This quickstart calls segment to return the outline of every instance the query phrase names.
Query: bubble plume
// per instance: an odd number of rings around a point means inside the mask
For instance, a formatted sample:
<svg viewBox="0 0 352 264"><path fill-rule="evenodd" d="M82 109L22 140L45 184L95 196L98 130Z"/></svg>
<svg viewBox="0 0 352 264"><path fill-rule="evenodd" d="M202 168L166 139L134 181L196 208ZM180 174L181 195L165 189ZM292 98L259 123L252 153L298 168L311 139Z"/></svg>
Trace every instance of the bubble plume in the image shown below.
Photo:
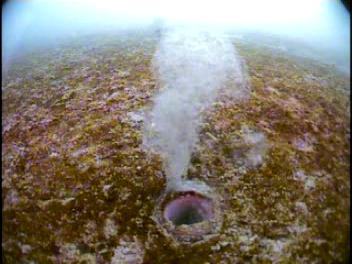
<svg viewBox="0 0 352 264"><path fill-rule="evenodd" d="M198 140L199 125L201 120L201 111L209 107L216 98L218 90L226 86L230 88L234 100L244 99L249 91L242 63L233 45L224 35L217 32L211 32L193 28L175 28L164 31L153 59L152 67L161 90L155 97L153 107L145 124L145 143L163 155L165 162L165 170L167 177L169 189L174 189L183 184L182 177L186 173L190 160L192 151Z"/></svg>

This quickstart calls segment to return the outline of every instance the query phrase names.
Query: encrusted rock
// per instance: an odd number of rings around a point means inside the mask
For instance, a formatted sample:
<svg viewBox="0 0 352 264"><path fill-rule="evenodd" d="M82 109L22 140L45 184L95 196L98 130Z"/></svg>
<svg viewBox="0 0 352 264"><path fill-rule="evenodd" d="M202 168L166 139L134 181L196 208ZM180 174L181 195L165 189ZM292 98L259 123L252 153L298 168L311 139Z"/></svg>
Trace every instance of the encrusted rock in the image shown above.
<svg viewBox="0 0 352 264"><path fill-rule="evenodd" d="M159 199L153 218L156 222L164 235L172 240L175 244L185 244L192 245L202 243L218 235L223 221L220 205L221 199L208 187L206 185L191 181L188 181L183 185L184 187L173 192L165 192ZM180 216L176 216L179 212Z"/></svg>
<svg viewBox="0 0 352 264"><path fill-rule="evenodd" d="M111 264L139 264L143 263L144 253L145 255L145 250L141 242L134 237L133 240L129 238L125 237L120 240L119 244L120 245L115 248L114 253L114 254L111 260Z"/></svg>

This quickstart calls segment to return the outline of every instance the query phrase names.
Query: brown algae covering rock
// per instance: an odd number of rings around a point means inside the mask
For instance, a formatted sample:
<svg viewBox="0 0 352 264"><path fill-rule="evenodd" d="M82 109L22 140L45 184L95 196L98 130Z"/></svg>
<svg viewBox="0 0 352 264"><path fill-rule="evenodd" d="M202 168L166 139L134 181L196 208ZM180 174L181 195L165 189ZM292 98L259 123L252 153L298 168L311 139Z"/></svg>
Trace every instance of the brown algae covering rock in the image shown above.
<svg viewBox="0 0 352 264"><path fill-rule="evenodd" d="M2 113L2 195L3 209L2 239L3 259L5 263L81 263L109 263L125 259L148 264L203 263L347 263L350 250L349 232L350 228L350 77L337 71L334 66L291 56L287 53L253 44L247 36L234 41L239 54L246 62L251 89L249 101L239 105L221 95L209 109L204 110L197 146L192 154L191 163L186 174L188 179L204 182L217 194L215 198L203 188L184 188L165 194L166 179L161 156L143 149L141 125L146 120L138 115L151 106L153 96L159 92L150 69L150 65L158 39L148 32L136 32L128 35L102 35L76 39L58 50L42 50L28 54L14 63L12 68L3 76ZM165 224L164 213L168 203L191 190L195 191L194 197L209 199L220 218L215 229L205 227L200 230L215 230L213 239L207 239L207 234L188 242L181 242L183 238ZM179 225L177 230L183 231L193 225ZM193 224L202 226L206 221Z"/></svg>

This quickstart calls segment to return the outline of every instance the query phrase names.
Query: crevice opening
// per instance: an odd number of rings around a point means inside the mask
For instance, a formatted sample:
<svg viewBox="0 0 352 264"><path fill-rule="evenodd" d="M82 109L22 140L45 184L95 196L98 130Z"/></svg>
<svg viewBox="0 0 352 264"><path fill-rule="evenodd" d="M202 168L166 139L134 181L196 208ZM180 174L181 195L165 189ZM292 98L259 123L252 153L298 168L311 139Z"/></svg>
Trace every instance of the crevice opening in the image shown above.
<svg viewBox="0 0 352 264"><path fill-rule="evenodd" d="M193 192L188 193L184 194L171 201L165 206L164 213L164 217L170 221L176 226L183 225L190 225L198 223L212 219L214 215L213 210L213 206L211 200L207 198L202 197Z"/></svg>

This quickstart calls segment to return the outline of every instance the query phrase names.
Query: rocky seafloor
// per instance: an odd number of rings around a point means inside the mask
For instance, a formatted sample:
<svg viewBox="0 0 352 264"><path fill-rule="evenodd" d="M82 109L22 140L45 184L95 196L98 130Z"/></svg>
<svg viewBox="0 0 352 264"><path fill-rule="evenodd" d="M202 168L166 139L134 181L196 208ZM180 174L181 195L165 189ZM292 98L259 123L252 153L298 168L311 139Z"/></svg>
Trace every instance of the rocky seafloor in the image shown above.
<svg viewBox="0 0 352 264"><path fill-rule="evenodd" d="M323 65L313 60L290 56L281 50L248 43L240 38L234 40L234 45L246 63L251 92L248 100L235 103L221 93L212 106L204 111L200 132L200 140L193 154L187 177L204 181L221 195L223 206L223 224L218 236L194 247L175 246L160 230L151 217L157 201L167 185L161 156L143 147L143 112L152 106L152 99L159 89L151 70L150 64L158 42L158 36L139 32L120 35L101 35L77 38L58 47L30 52L14 62L3 77L2 86L2 246L4 263L347 263L350 252L350 181L349 177L350 157L350 77L338 72L333 65Z"/></svg>

